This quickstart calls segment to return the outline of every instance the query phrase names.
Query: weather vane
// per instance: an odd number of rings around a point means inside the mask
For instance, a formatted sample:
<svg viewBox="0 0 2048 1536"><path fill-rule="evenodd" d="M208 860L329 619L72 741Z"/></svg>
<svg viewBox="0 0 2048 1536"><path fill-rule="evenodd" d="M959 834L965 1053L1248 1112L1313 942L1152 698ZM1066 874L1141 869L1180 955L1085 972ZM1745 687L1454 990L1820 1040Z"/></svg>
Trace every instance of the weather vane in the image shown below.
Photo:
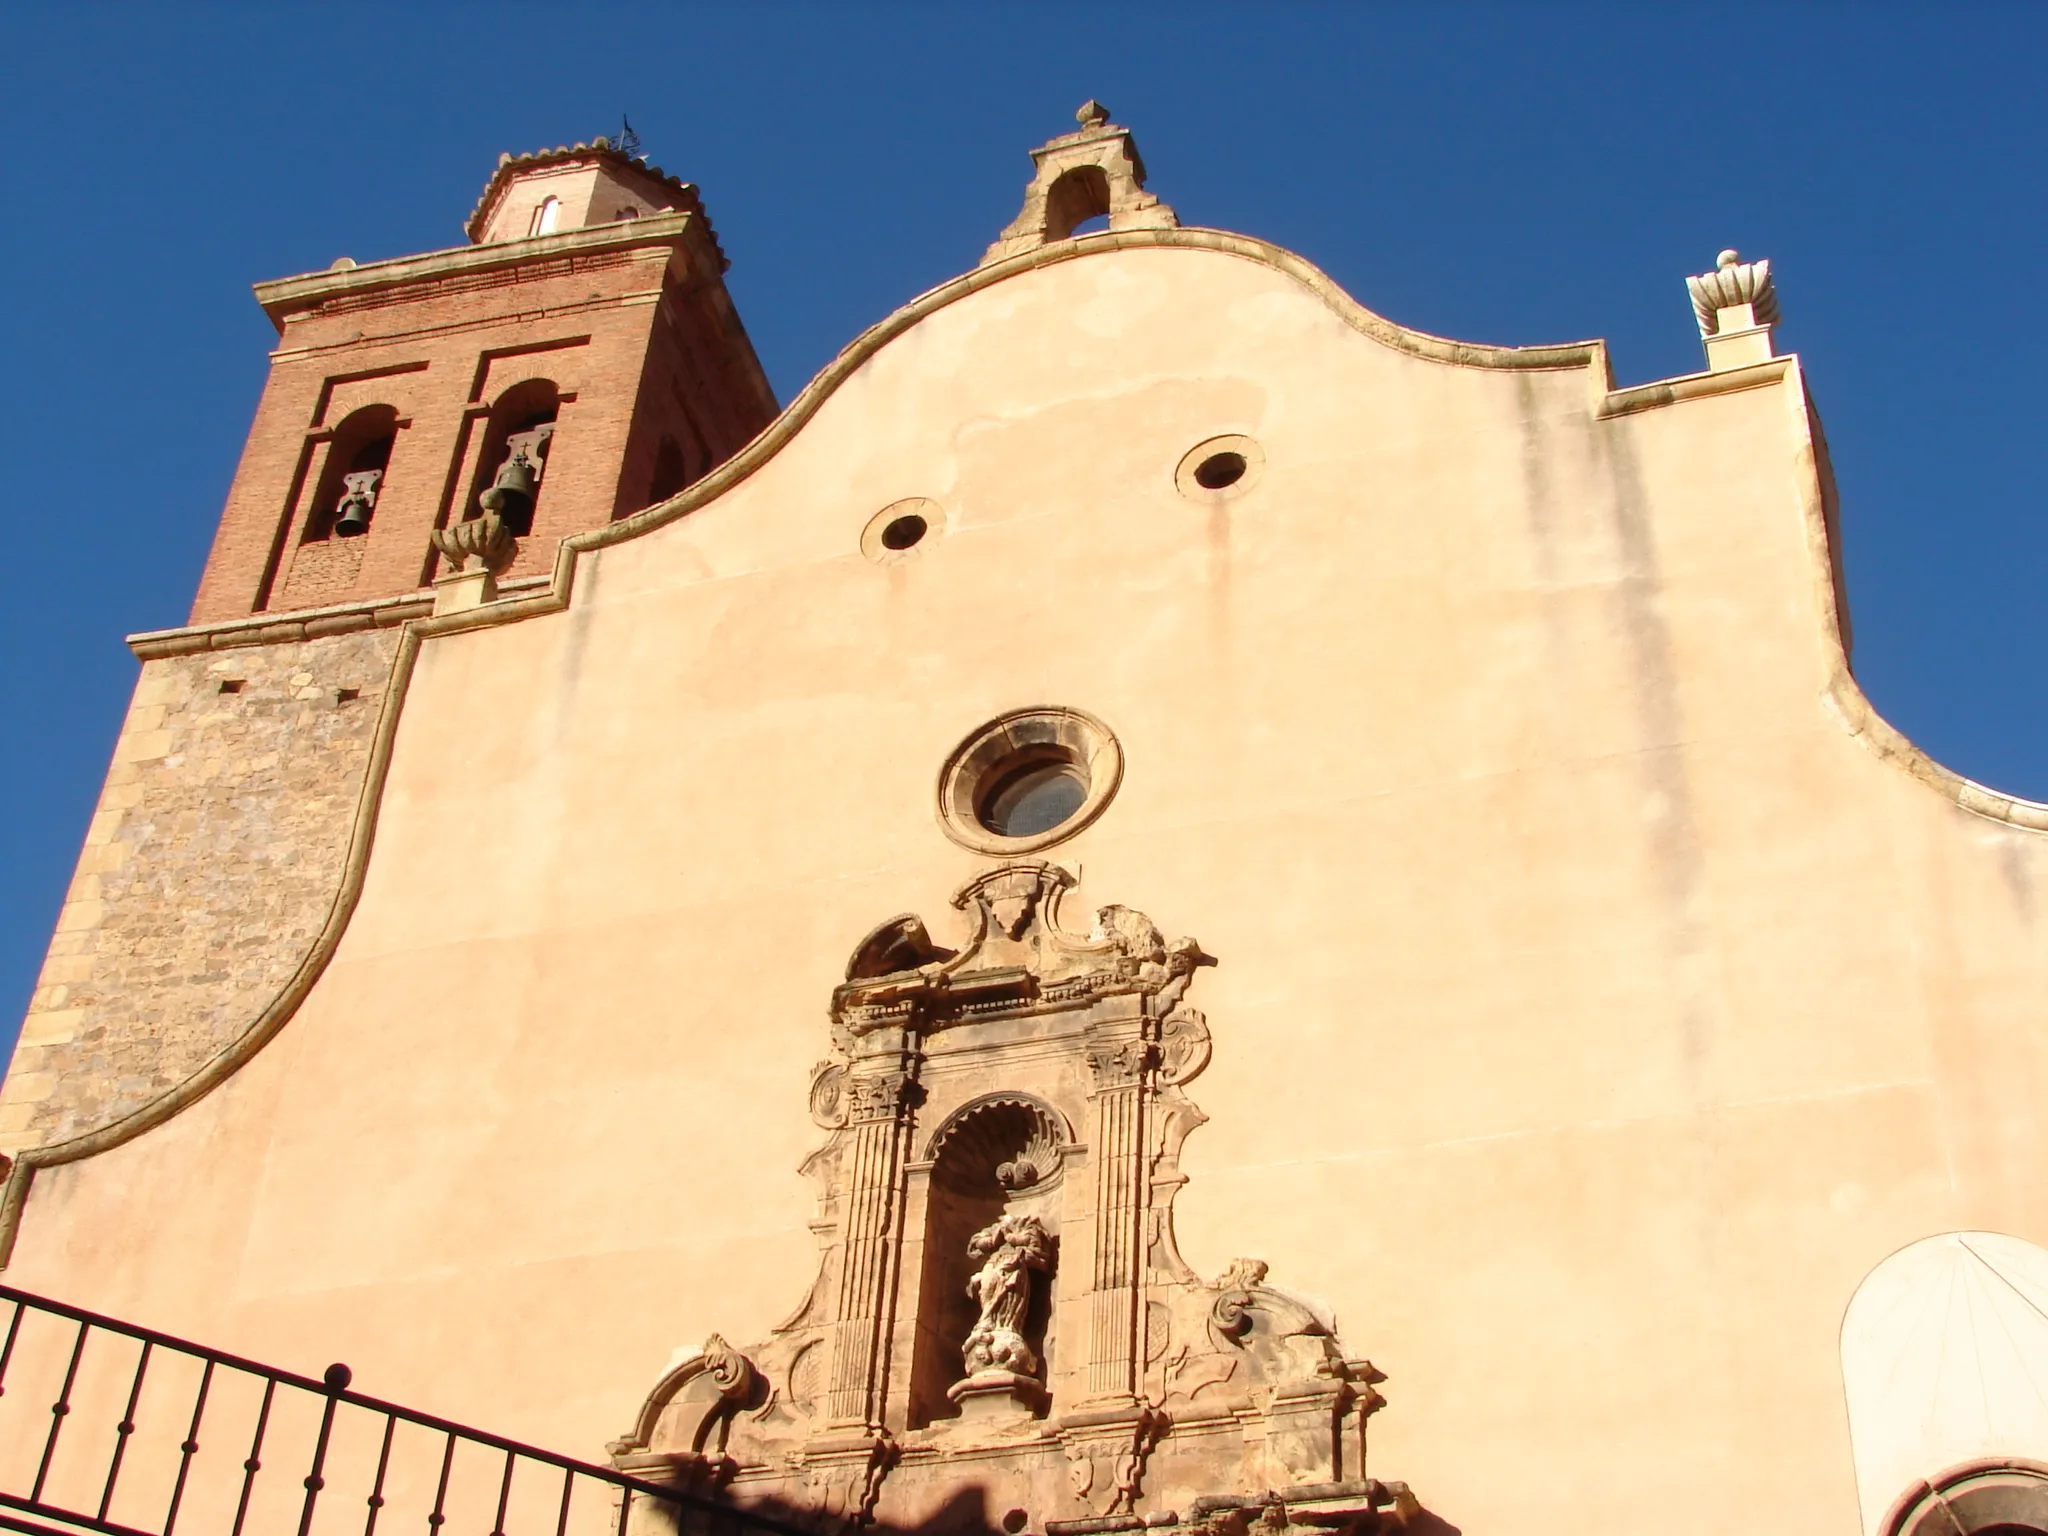
<svg viewBox="0 0 2048 1536"><path fill-rule="evenodd" d="M637 156L641 146L641 139L632 127L629 118L622 113L621 128L615 142L615 147L621 152L629 157Z"/></svg>

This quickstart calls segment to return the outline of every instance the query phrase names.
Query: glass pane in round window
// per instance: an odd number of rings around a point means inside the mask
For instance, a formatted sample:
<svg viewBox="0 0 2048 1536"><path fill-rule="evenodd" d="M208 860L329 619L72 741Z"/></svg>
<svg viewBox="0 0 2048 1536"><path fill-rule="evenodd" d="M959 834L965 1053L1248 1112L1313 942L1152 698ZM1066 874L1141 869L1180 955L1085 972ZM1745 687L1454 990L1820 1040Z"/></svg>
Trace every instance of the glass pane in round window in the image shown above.
<svg viewBox="0 0 2048 1536"><path fill-rule="evenodd" d="M1077 768L1065 762L1043 762L1023 767L1001 780L988 798L981 819L989 830L1006 837L1030 837L1058 826L1076 813L1087 799L1087 785Z"/></svg>

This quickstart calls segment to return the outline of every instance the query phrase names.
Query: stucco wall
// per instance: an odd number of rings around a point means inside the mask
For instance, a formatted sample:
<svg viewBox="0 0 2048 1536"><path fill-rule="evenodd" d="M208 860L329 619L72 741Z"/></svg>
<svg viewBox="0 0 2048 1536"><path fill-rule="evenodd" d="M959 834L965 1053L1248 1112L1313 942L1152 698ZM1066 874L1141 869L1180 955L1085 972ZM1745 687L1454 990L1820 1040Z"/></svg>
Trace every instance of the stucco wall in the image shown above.
<svg viewBox="0 0 2048 1536"><path fill-rule="evenodd" d="M947 751L991 715L1039 702L1088 709L1121 738L1125 781L1101 819L1047 856L1082 875L1081 904L1130 903L1219 957L1192 991L1216 1037L1178 1209L1182 1250L1204 1274L1245 1253L1336 1309L1348 1342L1389 1373L1369 1464L1465 1532L1722 1528L1737 1505L1789 1530L1859 1528L1835 1341L1848 1296L1884 1254L1930 1232L1972 1225L2048 1240L2041 1163L2043 837L1972 815L1855 739L1832 695L1840 667L1800 375L1767 369L1753 388L1607 417L1592 369L1511 370L1429 360L1373 340L1285 272L1212 251L1139 248L1025 272L943 307L867 361L769 463L688 518L582 558L567 613L426 642L407 698L362 901L331 965L289 1028L223 1088L139 1141L39 1175L9 1279L305 1370L347 1358L364 1390L597 1456L681 1342L757 1337L800 1301L813 1273L805 1086L847 952L880 919L914 909L948 940L947 893L987 864L940 834L932 784ZM1172 471L1191 444L1225 431L1253 436L1267 457L1259 483L1220 506L1183 499ZM876 565L856 543L877 508L917 495L945 516L911 558Z"/></svg>

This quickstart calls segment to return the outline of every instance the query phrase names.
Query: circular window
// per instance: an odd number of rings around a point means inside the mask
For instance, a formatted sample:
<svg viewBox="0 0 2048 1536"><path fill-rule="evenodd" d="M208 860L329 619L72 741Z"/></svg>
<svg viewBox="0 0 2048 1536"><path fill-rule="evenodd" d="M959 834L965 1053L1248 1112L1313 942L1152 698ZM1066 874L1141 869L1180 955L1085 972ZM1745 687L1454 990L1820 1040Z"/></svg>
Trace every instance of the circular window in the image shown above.
<svg viewBox="0 0 2048 1536"><path fill-rule="evenodd" d="M940 773L938 809L942 825L954 841L979 852L1010 856L1048 846L1076 834L1098 816L1121 781L1122 759L1116 739L1100 721L1076 709L1048 707L1015 711L986 724L954 750Z"/></svg>
<svg viewBox="0 0 2048 1536"><path fill-rule="evenodd" d="M926 538L933 529L943 527L945 516L943 509L929 498L909 498L887 505L868 520L860 539L861 551L871 560L884 565L907 558Z"/></svg>
<svg viewBox="0 0 2048 1536"><path fill-rule="evenodd" d="M1182 457L1175 471L1175 485L1182 495L1201 504L1215 504L1242 494L1255 484L1265 464L1263 451L1254 439L1240 435L1225 435L1199 442Z"/></svg>

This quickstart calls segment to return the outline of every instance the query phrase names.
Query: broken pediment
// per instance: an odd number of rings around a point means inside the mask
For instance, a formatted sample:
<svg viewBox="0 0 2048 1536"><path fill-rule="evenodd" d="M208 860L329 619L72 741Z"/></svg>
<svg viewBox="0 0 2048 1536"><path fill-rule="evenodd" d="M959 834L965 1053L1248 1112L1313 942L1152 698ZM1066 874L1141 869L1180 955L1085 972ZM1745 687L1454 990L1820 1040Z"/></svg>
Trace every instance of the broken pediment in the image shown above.
<svg viewBox="0 0 2048 1536"><path fill-rule="evenodd" d="M1051 863L1017 860L976 875L951 898L963 929L957 949L935 942L917 915L891 917L858 943L829 1005L833 1054L813 1071L809 1110L829 1137L804 1166L819 1188L820 1270L800 1311L762 1343L735 1351L716 1338L660 1381L613 1457L620 1468L835 1530L871 1522L936 1530L1031 1526L1055 1536L1181 1521L1221 1532L1298 1523L1362 1531L1405 1518L1406 1490L1366 1477L1364 1428L1382 1375L1345 1349L1323 1308L1268 1283L1265 1263L1241 1259L1207 1283L1180 1258L1171 1223L1181 1142L1205 1118L1183 1090L1210 1063L1210 1026L1185 998L1209 955L1129 906L1100 906L1084 931L1061 920L1076 877Z"/></svg>

